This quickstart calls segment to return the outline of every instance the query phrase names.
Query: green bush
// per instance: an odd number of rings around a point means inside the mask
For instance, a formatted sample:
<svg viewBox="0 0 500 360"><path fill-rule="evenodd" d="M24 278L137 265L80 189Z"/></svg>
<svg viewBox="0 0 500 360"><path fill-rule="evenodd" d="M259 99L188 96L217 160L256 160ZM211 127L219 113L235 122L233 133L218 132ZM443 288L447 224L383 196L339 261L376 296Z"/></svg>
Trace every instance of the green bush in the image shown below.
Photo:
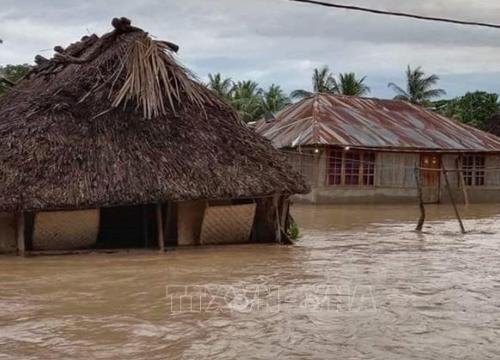
<svg viewBox="0 0 500 360"><path fill-rule="evenodd" d="M295 241L298 240L298 239L300 235L300 231L298 226L297 223L293 222L294 223L291 223L288 229L287 233L291 240Z"/></svg>

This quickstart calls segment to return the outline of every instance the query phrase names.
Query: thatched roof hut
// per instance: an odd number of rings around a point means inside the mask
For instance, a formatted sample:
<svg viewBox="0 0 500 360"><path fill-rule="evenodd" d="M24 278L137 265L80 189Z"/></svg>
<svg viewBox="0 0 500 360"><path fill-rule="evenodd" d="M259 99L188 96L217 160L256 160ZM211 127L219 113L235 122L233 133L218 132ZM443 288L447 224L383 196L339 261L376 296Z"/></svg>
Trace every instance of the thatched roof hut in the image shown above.
<svg viewBox="0 0 500 360"><path fill-rule="evenodd" d="M102 36L87 36L65 48L56 46L53 59L35 58L37 64L27 76L0 99L0 211L16 212L61 209L79 209L206 199L257 198L275 194L290 194L307 191L303 179L289 168L281 156L268 141L247 128L239 119L236 112L209 90L195 80L189 72L175 61L173 54L179 48L170 42L154 40L144 31L131 25L127 18L113 19L114 30Z"/></svg>

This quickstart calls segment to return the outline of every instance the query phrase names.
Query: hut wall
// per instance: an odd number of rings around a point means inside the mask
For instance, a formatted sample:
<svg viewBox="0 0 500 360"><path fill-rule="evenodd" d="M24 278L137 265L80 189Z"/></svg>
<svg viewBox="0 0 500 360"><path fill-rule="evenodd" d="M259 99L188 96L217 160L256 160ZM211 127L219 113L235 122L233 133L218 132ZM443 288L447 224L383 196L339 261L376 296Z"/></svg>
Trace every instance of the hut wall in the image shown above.
<svg viewBox="0 0 500 360"><path fill-rule="evenodd" d="M89 248L94 247L96 243L99 231L100 213L98 209L93 209L89 210L61 211L40 212L36 213L34 218L33 235L33 250L67 250Z"/></svg>
<svg viewBox="0 0 500 360"><path fill-rule="evenodd" d="M485 182L484 186L467 186L466 189L469 201L473 203L489 203L500 202L500 171L485 171ZM463 203L465 199L464 193L461 184L460 178L458 172L450 172L448 175L453 196L458 203ZM447 169L457 169L457 162L460 158L460 154L446 154L442 156L442 162ZM500 168L500 155L485 155L485 165L486 169L491 169ZM447 204L450 200L445 181L442 176L441 181L440 201Z"/></svg>
<svg viewBox="0 0 500 360"><path fill-rule="evenodd" d="M497 155L493 156L487 156L486 159L486 168L496 169L498 170L491 171L486 174L486 185L489 187L493 187L497 188L500 187L500 155Z"/></svg>
<svg viewBox="0 0 500 360"><path fill-rule="evenodd" d="M274 195L276 196L256 199L256 206L253 233L253 238L255 242L262 243L267 243L280 242L281 240L277 233L278 219L277 220L278 211L279 195Z"/></svg>
<svg viewBox="0 0 500 360"><path fill-rule="evenodd" d="M191 201L178 203L177 211L178 223L178 245L183 246L196 245L200 243L200 237L203 220L207 203L204 199L200 201Z"/></svg>
<svg viewBox="0 0 500 360"><path fill-rule="evenodd" d="M337 185L327 186L326 181L328 169L328 151L322 151L319 157L319 161L317 174L317 178L314 183L311 193L304 195L296 195L292 198L294 201L307 203L375 203L406 202L415 201L417 194L414 170L415 164L419 163L419 154L411 153L378 152L376 155L376 162L374 186L343 186Z"/></svg>
<svg viewBox="0 0 500 360"><path fill-rule="evenodd" d="M411 153L398 153L386 152L388 153L379 152L377 154L376 161L375 184L377 187L396 188L405 189L409 188L414 189L416 185L414 170L415 165L419 163L420 159L419 154Z"/></svg>
<svg viewBox="0 0 500 360"><path fill-rule="evenodd" d="M15 215L7 213L0 213L0 253L13 253L17 251L16 228L15 229L16 220Z"/></svg>
<svg viewBox="0 0 500 360"><path fill-rule="evenodd" d="M313 186L322 187L323 187L327 185L328 163L329 162L328 155L328 150L324 149L320 151L320 152L316 157L316 174L315 172L316 180Z"/></svg>
<svg viewBox="0 0 500 360"><path fill-rule="evenodd" d="M206 209L201 232L200 241L201 245L216 244L225 244L248 243L251 241L250 237L255 216L256 204L252 204L217 206L209 207Z"/></svg>
<svg viewBox="0 0 500 360"><path fill-rule="evenodd" d="M325 170L326 168L326 164L322 164L319 159L320 155L314 153L314 149L310 148L305 148L301 152L290 150L285 152L289 165L290 163L292 169L302 174L307 183L312 187L318 186L318 179L320 179L319 174L318 167L322 165ZM323 152L323 157L327 154Z"/></svg>
<svg viewBox="0 0 500 360"><path fill-rule="evenodd" d="M485 176L485 186L468 187L467 191L468 191L470 201L476 203L484 203L488 202L493 203L500 203L500 171L496 169L500 169L500 155L490 155L485 157L485 165L486 169L493 169L490 171L486 171Z"/></svg>
<svg viewBox="0 0 500 360"><path fill-rule="evenodd" d="M448 170L457 170L457 162L460 158L459 154L444 154L441 158L442 165ZM460 185L460 180L459 173L455 172L449 172L448 177L450 184L452 188L458 188ZM445 188L446 183L442 176L441 177L440 184L442 188Z"/></svg>

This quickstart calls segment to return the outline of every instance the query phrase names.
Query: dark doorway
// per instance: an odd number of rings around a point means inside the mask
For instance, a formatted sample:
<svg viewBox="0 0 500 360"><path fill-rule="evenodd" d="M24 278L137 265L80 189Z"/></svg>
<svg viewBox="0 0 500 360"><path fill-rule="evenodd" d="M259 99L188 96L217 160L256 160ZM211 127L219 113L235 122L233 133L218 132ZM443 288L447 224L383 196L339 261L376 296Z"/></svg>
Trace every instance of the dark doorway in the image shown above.
<svg viewBox="0 0 500 360"><path fill-rule="evenodd" d="M156 240L156 230L154 212L153 206L130 206L124 207L101 208L100 219L100 226L97 244L98 248L114 249L121 248L153 248L157 246Z"/></svg>

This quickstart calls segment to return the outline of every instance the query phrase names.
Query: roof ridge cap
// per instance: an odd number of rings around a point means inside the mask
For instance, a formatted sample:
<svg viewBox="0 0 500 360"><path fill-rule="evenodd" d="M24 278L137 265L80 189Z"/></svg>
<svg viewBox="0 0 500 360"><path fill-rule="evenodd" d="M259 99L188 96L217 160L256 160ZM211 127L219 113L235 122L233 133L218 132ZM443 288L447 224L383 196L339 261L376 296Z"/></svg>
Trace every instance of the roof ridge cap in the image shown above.
<svg viewBox="0 0 500 360"><path fill-rule="evenodd" d="M321 93L316 93L313 98L313 102L312 107L313 105L312 118L312 125L313 129L312 134L312 138L314 142L319 142L319 121L317 117L319 112L319 101L321 98Z"/></svg>

